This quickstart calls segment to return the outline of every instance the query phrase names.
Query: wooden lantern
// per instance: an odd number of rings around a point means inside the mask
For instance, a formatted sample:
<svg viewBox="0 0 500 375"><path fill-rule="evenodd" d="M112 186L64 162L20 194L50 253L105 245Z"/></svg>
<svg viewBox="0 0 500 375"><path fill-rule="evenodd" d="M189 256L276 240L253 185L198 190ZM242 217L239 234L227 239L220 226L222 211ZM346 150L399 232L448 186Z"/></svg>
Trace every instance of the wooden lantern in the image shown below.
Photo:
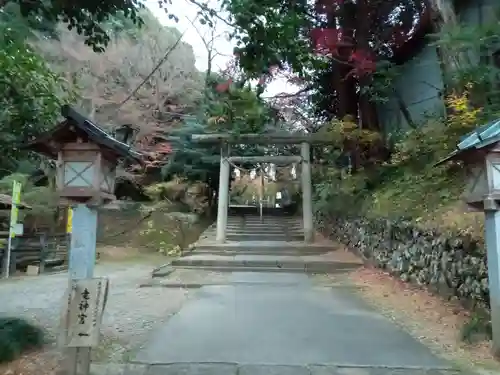
<svg viewBox="0 0 500 375"><path fill-rule="evenodd" d="M477 211L482 211L490 209L496 209L498 200L500 202L500 148L497 150L494 149L489 152L479 152L480 158L475 158L466 165L467 171L467 182L463 197L470 209Z"/></svg>
<svg viewBox="0 0 500 375"><path fill-rule="evenodd" d="M466 187L462 197L470 210L476 211L495 210L500 209L500 120L480 128L464 137L458 145L457 150L438 164L451 160L459 160L463 162L467 172L467 176Z"/></svg>
<svg viewBox="0 0 500 375"><path fill-rule="evenodd" d="M98 205L107 203L115 199L114 193L117 164L123 159L128 159L137 163L141 163L140 154L131 150L129 146L113 138L96 125L73 109L68 106L63 106L62 111L65 120L52 130L32 141L27 148L44 155L57 160L57 188L61 199L73 202L84 202Z"/></svg>

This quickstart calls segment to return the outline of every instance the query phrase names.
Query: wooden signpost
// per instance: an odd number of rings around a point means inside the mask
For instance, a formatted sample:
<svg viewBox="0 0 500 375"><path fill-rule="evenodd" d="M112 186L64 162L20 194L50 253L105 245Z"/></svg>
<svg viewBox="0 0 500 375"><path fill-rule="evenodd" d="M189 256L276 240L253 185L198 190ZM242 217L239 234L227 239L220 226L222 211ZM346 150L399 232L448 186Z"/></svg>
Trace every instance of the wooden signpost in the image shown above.
<svg viewBox="0 0 500 375"><path fill-rule="evenodd" d="M99 342L100 329L105 306L107 301L107 297L109 282L107 278L92 278L90 279L72 280L66 292L66 295L61 329L59 333L59 344L71 348L90 348L98 346Z"/></svg>
<svg viewBox="0 0 500 375"><path fill-rule="evenodd" d="M69 261L69 278L65 301L63 308L59 338L59 343L67 349L66 375L89 375L90 369L91 349L99 344L100 328L107 298L109 283L106 278L94 278L94 271L96 256L97 208L115 199L114 191L116 167L121 159L127 159L141 164L141 156L125 144L110 136L99 127L70 107L64 106L61 112L66 119L52 130L32 141L25 147L57 161L57 187L62 204L68 206L68 219L66 231L71 238Z"/></svg>

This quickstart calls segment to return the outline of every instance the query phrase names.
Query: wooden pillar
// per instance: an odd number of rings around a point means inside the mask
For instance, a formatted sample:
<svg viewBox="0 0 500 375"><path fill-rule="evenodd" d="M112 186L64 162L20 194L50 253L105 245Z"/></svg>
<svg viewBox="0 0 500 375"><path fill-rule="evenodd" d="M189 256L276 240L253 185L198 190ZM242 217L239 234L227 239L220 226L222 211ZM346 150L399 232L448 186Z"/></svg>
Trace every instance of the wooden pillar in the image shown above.
<svg viewBox="0 0 500 375"><path fill-rule="evenodd" d="M305 243L310 243L314 241L313 213L312 202L312 190L311 175L310 152L310 144L306 142L301 142L301 149L302 165L301 172L302 194L303 201L302 203L303 217L304 237Z"/></svg>
<svg viewBox="0 0 500 375"><path fill-rule="evenodd" d="M76 280L89 279L93 278L96 256L97 210L84 204L78 204L73 209L73 214L72 221L74 230L71 239L71 245L69 257L69 274L70 280ZM68 347L67 370L67 375L88 375L90 372L91 350L89 347Z"/></svg>
<svg viewBox="0 0 500 375"><path fill-rule="evenodd" d="M229 162L227 159L229 152L229 146L223 145L221 148L220 173L219 178L218 207L217 219L216 236L216 243L224 243L226 239L226 231L228 210L229 192L230 166Z"/></svg>

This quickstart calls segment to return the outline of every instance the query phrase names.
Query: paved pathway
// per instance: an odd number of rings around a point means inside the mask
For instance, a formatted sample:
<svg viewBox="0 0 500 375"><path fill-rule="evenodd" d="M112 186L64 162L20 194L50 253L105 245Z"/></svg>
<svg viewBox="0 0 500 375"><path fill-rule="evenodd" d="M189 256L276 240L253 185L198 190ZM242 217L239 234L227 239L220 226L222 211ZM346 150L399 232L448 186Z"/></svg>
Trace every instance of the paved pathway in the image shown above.
<svg viewBox="0 0 500 375"><path fill-rule="evenodd" d="M144 374L151 375L352 375L421 375L456 374L447 363L433 355L428 349L400 329L391 321L373 310L347 288L326 288L313 285L307 275L295 273L233 272L227 284L205 286L199 290L199 294L153 334L149 342L137 355L133 363L147 365Z"/></svg>

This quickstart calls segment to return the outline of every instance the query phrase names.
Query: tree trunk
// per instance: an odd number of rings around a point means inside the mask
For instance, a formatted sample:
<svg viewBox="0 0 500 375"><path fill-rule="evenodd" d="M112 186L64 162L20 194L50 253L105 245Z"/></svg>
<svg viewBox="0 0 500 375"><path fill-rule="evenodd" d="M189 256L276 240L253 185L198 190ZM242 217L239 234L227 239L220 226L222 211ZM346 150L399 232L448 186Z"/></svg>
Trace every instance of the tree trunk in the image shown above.
<svg viewBox="0 0 500 375"><path fill-rule="evenodd" d="M348 116L355 122L358 118L358 97L357 93L356 80L351 73L352 67L349 62L354 46L354 31L356 27L356 5L352 3L344 3L341 7L340 15L338 23L342 31L342 35L341 44L338 49L338 61L336 71L338 71L338 81L336 81L338 106L337 117L342 119Z"/></svg>
<svg viewBox="0 0 500 375"><path fill-rule="evenodd" d="M370 77L366 74L358 78L358 82L360 87L359 102L360 123L362 128L380 132L380 128L375 103L372 102L369 94L363 93L363 89L367 87L371 81ZM369 18L369 7L368 0L357 0L356 25L356 45L358 50L365 51L371 51L369 40L370 33L368 20Z"/></svg>
<svg viewBox="0 0 500 375"><path fill-rule="evenodd" d="M344 2L341 8L339 22L342 32L342 43L338 50L340 63L339 70L341 77L338 94L339 119L342 119L348 116L349 120L357 123L359 117L358 104L359 100L357 92L357 83L352 71L353 67L350 63L350 59L355 47L356 14L357 8L356 4L349 2ZM352 171L355 172L360 166L359 148L356 141L345 141L344 148L350 156Z"/></svg>

